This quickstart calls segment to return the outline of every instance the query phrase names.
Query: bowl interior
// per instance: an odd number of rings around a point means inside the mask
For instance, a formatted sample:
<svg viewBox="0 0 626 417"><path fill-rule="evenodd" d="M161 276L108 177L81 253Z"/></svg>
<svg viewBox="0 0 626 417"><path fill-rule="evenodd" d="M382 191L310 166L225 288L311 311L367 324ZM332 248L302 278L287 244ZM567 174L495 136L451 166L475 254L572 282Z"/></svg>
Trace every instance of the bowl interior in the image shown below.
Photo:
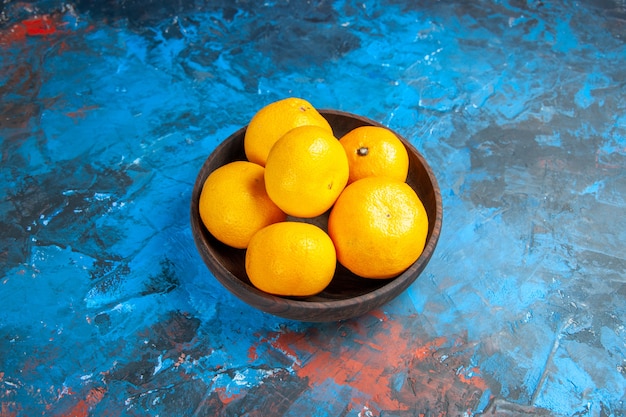
<svg viewBox="0 0 626 417"><path fill-rule="evenodd" d="M294 299L273 296L257 290L250 282L246 273L244 264L245 250L232 248L220 242L211 235L202 224L198 212L199 197L204 181L213 170L229 162L246 159L243 144L245 128L242 128L221 143L206 160L197 177L192 195L191 224L196 245L203 259L218 280L229 290L244 301L264 311L277 315L298 320L313 321L337 320L356 316L378 307L396 296L410 285L424 268L431 257L438 239L442 216L440 192L435 178L429 166L416 149L405 139L398 135L407 148L409 155L409 171L407 182L416 192L422 201L429 218L429 230L424 251L418 260L406 271L395 278L384 280L366 279L356 276L338 263L335 275L329 286L321 293L311 297ZM340 111L320 110L332 126L335 136L339 138L349 131L357 127L367 125L383 126L372 120Z"/></svg>

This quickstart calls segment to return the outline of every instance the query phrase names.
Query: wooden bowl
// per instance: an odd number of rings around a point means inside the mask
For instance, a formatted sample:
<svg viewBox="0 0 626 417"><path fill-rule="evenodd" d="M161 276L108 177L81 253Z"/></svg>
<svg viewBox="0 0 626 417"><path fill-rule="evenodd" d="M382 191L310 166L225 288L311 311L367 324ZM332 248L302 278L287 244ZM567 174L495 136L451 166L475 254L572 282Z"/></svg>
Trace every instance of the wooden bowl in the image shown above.
<svg viewBox="0 0 626 417"><path fill-rule="evenodd" d="M435 176L423 157L406 139L398 135L408 150L410 161L407 182L416 192L424 204L429 220L429 229L424 252L406 271L394 278L385 280L364 279L353 274L339 264L332 282L322 293L311 297L298 299L270 295L255 288L248 279L244 266L245 250L231 248L215 239L202 224L199 214L199 197L205 180L212 171L225 164L237 160L245 160L244 145L245 126L224 140L205 161L196 179L192 194L191 209L191 227L197 249L209 269L222 285L241 300L262 311L288 319L310 322L336 321L357 317L382 306L397 296L416 280L429 261L436 247L442 224L442 204L440 192ZM383 126L375 121L345 112L330 110L319 110L333 128L335 136L339 138L352 129L363 125Z"/></svg>

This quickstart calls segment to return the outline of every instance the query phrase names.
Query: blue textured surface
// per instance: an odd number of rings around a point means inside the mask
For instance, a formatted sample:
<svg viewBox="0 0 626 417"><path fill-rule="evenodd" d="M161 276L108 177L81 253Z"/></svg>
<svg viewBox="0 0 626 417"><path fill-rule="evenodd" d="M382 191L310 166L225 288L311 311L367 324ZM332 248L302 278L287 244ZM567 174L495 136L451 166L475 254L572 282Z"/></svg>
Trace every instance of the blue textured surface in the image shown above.
<svg viewBox="0 0 626 417"><path fill-rule="evenodd" d="M213 2L108 1L102 2L4 2L0 30L0 185L0 416L205 416L322 416L502 415L625 416L626 373L626 7L622 1L511 1L439 2L418 6L409 1ZM188 216L192 184L204 160L220 141L246 123L262 105L287 96L302 96L319 108L335 108L370 117L396 129L423 153L438 177L444 200L444 226L436 253L420 280L382 310L342 323L302 324L265 315L243 304L220 287L199 258L191 235Z"/></svg>

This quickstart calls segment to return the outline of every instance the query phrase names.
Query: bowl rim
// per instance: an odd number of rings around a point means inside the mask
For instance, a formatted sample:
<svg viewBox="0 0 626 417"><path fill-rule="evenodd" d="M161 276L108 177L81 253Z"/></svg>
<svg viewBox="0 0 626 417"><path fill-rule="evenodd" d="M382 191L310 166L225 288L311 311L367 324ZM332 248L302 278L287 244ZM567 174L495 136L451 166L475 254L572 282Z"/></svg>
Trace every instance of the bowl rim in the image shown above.
<svg viewBox="0 0 626 417"><path fill-rule="evenodd" d="M435 217L432 230L421 255L411 266L395 277L383 280L388 282L369 292L345 299L336 299L315 300L315 296L304 299L298 299L269 294L243 281L226 268L208 249L204 233L209 233L199 220L198 209L199 194L203 183L211 172L207 168L212 156L230 144L233 139L246 133L247 125L238 129L223 140L218 145L206 158L196 178L192 192L191 217L192 233L197 249L201 252L203 260L213 276L230 292L245 303L270 314L300 321L336 321L351 317L356 317L372 310L372 307L365 308L360 313L357 307L368 305L367 301L377 299L379 308L404 291L416 280L431 258L438 242L443 221L442 198L438 182L431 167L421 153L405 138L393 129L369 118L344 111L323 108L317 110L324 116L347 117L357 119L361 124L383 127L395 133L412 154L416 156L426 173L433 190L435 201ZM320 320L317 316L321 307L325 317L334 312L338 314L336 318ZM294 319L294 314L288 314L293 307L303 312L297 315L308 317ZM343 318L339 313L346 309L352 309L353 313ZM215 265L209 265L204 256L209 256ZM246 293L246 299L243 298L239 291ZM220 271L212 270L216 265Z"/></svg>

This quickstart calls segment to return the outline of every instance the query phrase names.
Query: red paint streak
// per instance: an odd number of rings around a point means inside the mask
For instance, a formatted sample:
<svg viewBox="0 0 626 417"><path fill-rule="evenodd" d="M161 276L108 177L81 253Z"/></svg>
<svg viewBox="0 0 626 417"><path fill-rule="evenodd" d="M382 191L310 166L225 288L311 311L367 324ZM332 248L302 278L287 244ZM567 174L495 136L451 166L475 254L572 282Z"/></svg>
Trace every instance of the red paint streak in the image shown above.
<svg viewBox="0 0 626 417"><path fill-rule="evenodd" d="M257 360L259 358L256 345L252 345L254 346L251 346L248 352L248 359L251 361Z"/></svg>
<svg viewBox="0 0 626 417"><path fill-rule="evenodd" d="M90 413L90 410L102 400L106 392L105 388L92 388L87 394L85 399L80 401L76 404L68 411L61 416L63 417L88 417Z"/></svg>
<svg viewBox="0 0 626 417"><path fill-rule="evenodd" d="M5 46L22 41L26 38L27 34L27 30L25 26L19 23L13 25L5 31L0 31L0 45Z"/></svg>
<svg viewBox="0 0 626 417"><path fill-rule="evenodd" d="M392 380L405 361L406 353L409 349L406 338L401 337L402 326L382 326L388 331L376 333L373 340L362 340L357 337L368 337L364 328L356 328L356 343L350 351L350 355L343 355L327 350L327 346L320 344L303 334L291 332L279 333L273 333L268 342L276 349L296 360L293 368L299 377L308 379L309 386L319 386L330 378L339 386L350 386L376 402L377 407L387 410L408 410L410 406L398 402L394 397L391 390Z"/></svg>
<svg viewBox="0 0 626 417"><path fill-rule="evenodd" d="M98 109L100 107L96 105L92 105L90 106L84 106L80 108L75 111L65 113L67 116L73 119L83 119L86 117L86 113L92 110Z"/></svg>
<svg viewBox="0 0 626 417"><path fill-rule="evenodd" d="M15 403L13 402L2 402L0 408L0 416L5 417L16 417L18 414L19 409Z"/></svg>
<svg viewBox="0 0 626 417"><path fill-rule="evenodd" d="M306 342L304 339L304 334L292 332L279 333L275 332L271 334L278 338L270 342L273 347L281 352L286 356L291 358L297 361L297 352L290 346L295 346L302 347L306 349Z"/></svg>
<svg viewBox="0 0 626 417"><path fill-rule="evenodd" d="M380 320L381 321L387 321L388 318L382 310L374 310L370 312L369 315L374 317Z"/></svg>
<svg viewBox="0 0 626 417"><path fill-rule="evenodd" d="M44 14L44 16L23 20L22 23L26 29L26 33L31 36L42 36L49 35L55 33L57 29L53 21L50 16Z"/></svg>
<svg viewBox="0 0 626 417"><path fill-rule="evenodd" d="M464 336L454 340L442 337L426 341L417 339L415 335L406 331L406 323L378 316L370 316L362 320L347 322L337 329L309 328L306 332L284 331L272 332L261 338L260 343L281 354L292 363L291 368L298 377L306 380L311 389L327 385L329 380L342 387L351 388L350 409L362 409L368 411L364 415L378 416L385 411L405 412L411 410L428 410L433 415L453 415L460 410L471 410L477 403L482 392L488 390L488 384L480 375L479 368L468 368L473 353L472 344L468 344ZM255 347L249 351L249 357L254 360L260 356Z"/></svg>
<svg viewBox="0 0 626 417"><path fill-rule="evenodd" d="M356 343L367 346L374 350L379 351L384 351L384 347L380 345L373 343L369 341L355 340L355 344Z"/></svg>
<svg viewBox="0 0 626 417"><path fill-rule="evenodd" d="M7 29L0 32L0 46L7 46L25 40L27 36L36 37L45 37L57 33L60 27L64 25L65 23L59 20L58 16L52 15L42 15L23 20L20 22L14 24Z"/></svg>
<svg viewBox="0 0 626 417"><path fill-rule="evenodd" d="M446 339L440 337L416 349L414 353L414 358L419 361L423 361L432 356L433 353L445 343Z"/></svg>
<svg viewBox="0 0 626 417"><path fill-rule="evenodd" d="M62 41L59 46L58 48L58 52L57 52L59 55L71 49L67 42L63 41Z"/></svg>
<svg viewBox="0 0 626 417"><path fill-rule="evenodd" d="M220 401L223 405L227 405L233 401L238 399L244 396L244 394L240 394L229 392L228 393L225 387L219 387L214 390L216 394L217 394Z"/></svg>
<svg viewBox="0 0 626 417"><path fill-rule="evenodd" d="M468 372L464 373L459 373L459 380L464 383L475 387L483 391L487 390L488 388L486 381L480 376L480 371L477 367L472 367Z"/></svg>

